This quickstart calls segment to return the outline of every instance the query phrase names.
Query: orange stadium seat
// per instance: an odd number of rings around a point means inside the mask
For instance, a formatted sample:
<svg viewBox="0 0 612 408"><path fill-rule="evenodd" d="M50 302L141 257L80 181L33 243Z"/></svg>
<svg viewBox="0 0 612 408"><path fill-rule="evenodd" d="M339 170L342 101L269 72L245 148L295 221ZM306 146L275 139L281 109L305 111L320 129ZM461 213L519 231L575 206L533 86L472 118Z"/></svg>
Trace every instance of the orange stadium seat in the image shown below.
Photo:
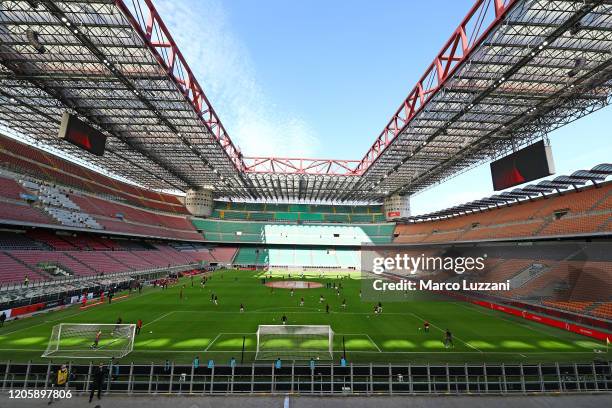
<svg viewBox="0 0 612 408"><path fill-rule="evenodd" d="M607 232L612 230L612 212L611 201L612 183L608 182L602 186L584 188L577 191L569 191L564 194L535 199L477 213L444 219L403 224L398 224L395 229L395 243L432 243L462 241L470 241L564 235ZM557 219L557 214L560 210L562 217Z"/></svg>

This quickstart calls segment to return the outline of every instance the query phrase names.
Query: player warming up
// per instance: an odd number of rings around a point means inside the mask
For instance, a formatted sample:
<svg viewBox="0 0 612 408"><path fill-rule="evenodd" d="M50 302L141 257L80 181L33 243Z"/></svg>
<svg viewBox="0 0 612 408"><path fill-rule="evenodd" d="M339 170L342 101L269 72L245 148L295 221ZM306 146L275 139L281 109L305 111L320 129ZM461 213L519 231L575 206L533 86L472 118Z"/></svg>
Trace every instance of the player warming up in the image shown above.
<svg viewBox="0 0 612 408"><path fill-rule="evenodd" d="M445 334L444 345L445 343L445 348L450 348L448 347L454 348L453 338L452 334L449 329L446 329Z"/></svg>
<svg viewBox="0 0 612 408"><path fill-rule="evenodd" d="M120 317L117 318L116 324L112 332L111 331L111 335L113 335L121 328L119 327L122 323L122 318Z"/></svg>
<svg viewBox="0 0 612 408"><path fill-rule="evenodd" d="M93 349L94 349L98 348L99 342L102 335L102 331L100 330L98 330L95 336L94 341L91 347Z"/></svg>

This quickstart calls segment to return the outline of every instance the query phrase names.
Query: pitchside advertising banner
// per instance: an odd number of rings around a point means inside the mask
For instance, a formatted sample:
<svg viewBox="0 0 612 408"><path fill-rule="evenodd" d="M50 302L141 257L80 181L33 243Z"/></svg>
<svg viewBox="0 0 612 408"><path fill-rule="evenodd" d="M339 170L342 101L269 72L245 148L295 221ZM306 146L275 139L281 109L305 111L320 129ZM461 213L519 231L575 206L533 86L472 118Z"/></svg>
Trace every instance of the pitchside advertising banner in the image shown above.
<svg viewBox="0 0 612 408"><path fill-rule="evenodd" d="M361 246L362 300L374 302L405 301L455 301L458 294L475 298L494 296L500 299L516 299L540 302L544 299L554 302L607 302L612 294L612 272L607 266L612 259L607 242L571 242L556 242L492 243L486 244L472 243L449 245L412 245L400 244L378 245L365 245Z"/></svg>

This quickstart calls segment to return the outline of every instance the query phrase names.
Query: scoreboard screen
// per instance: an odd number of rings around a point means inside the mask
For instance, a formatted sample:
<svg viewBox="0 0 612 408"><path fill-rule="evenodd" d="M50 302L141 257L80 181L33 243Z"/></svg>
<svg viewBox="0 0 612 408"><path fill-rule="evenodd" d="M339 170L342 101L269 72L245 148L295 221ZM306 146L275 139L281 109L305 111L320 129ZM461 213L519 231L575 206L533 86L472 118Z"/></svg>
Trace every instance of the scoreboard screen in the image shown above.
<svg viewBox="0 0 612 408"><path fill-rule="evenodd" d="M104 155L106 140L106 136L102 133L79 119L75 116L67 112L65 112L62 119L58 136L63 139L93 154L100 156Z"/></svg>
<svg viewBox="0 0 612 408"><path fill-rule="evenodd" d="M493 162L490 165L491 172L494 190L498 191L554 174L554 164L552 158L552 152L550 146L545 145L544 141L540 141Z"/></svg>

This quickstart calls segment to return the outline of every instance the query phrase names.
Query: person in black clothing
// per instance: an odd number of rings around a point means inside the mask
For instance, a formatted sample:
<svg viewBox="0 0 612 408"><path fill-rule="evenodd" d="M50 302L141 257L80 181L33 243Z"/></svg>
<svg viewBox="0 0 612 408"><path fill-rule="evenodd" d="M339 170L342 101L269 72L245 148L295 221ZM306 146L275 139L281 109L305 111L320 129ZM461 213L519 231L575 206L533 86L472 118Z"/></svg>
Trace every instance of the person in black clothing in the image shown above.
<svg viewBox="0 0 612 408"><path fill-rule="evenodd" d="M454 347L453 338L452 334L449 329L446 329L445 334L444 345L445 343L445 348Z"/></svg>
<svg viewBox="0 0 612 408"><path fill-rule="evenodd" d="M95 392L97 389L97 397L99 401L101 398L101 394L104 384L106 376L106 369L101 362L98 367L96 367L90 387L91 388L89 400L89 403L91 403Z"/></svg>
<svg viewBox="0 0 612 408"><path fill-rule="evenodd" d="M1 312L3 313L0 316L0 327L3 327L5 321L7 317L5 312Z"/></svg>
<svg viewBox="0 0 612 408"><path fill-rule="evenodd" d="M120 327L122 324L122 318L120 317L117 318L116 324L111 334L114 335L119 331Z"/></svg>

